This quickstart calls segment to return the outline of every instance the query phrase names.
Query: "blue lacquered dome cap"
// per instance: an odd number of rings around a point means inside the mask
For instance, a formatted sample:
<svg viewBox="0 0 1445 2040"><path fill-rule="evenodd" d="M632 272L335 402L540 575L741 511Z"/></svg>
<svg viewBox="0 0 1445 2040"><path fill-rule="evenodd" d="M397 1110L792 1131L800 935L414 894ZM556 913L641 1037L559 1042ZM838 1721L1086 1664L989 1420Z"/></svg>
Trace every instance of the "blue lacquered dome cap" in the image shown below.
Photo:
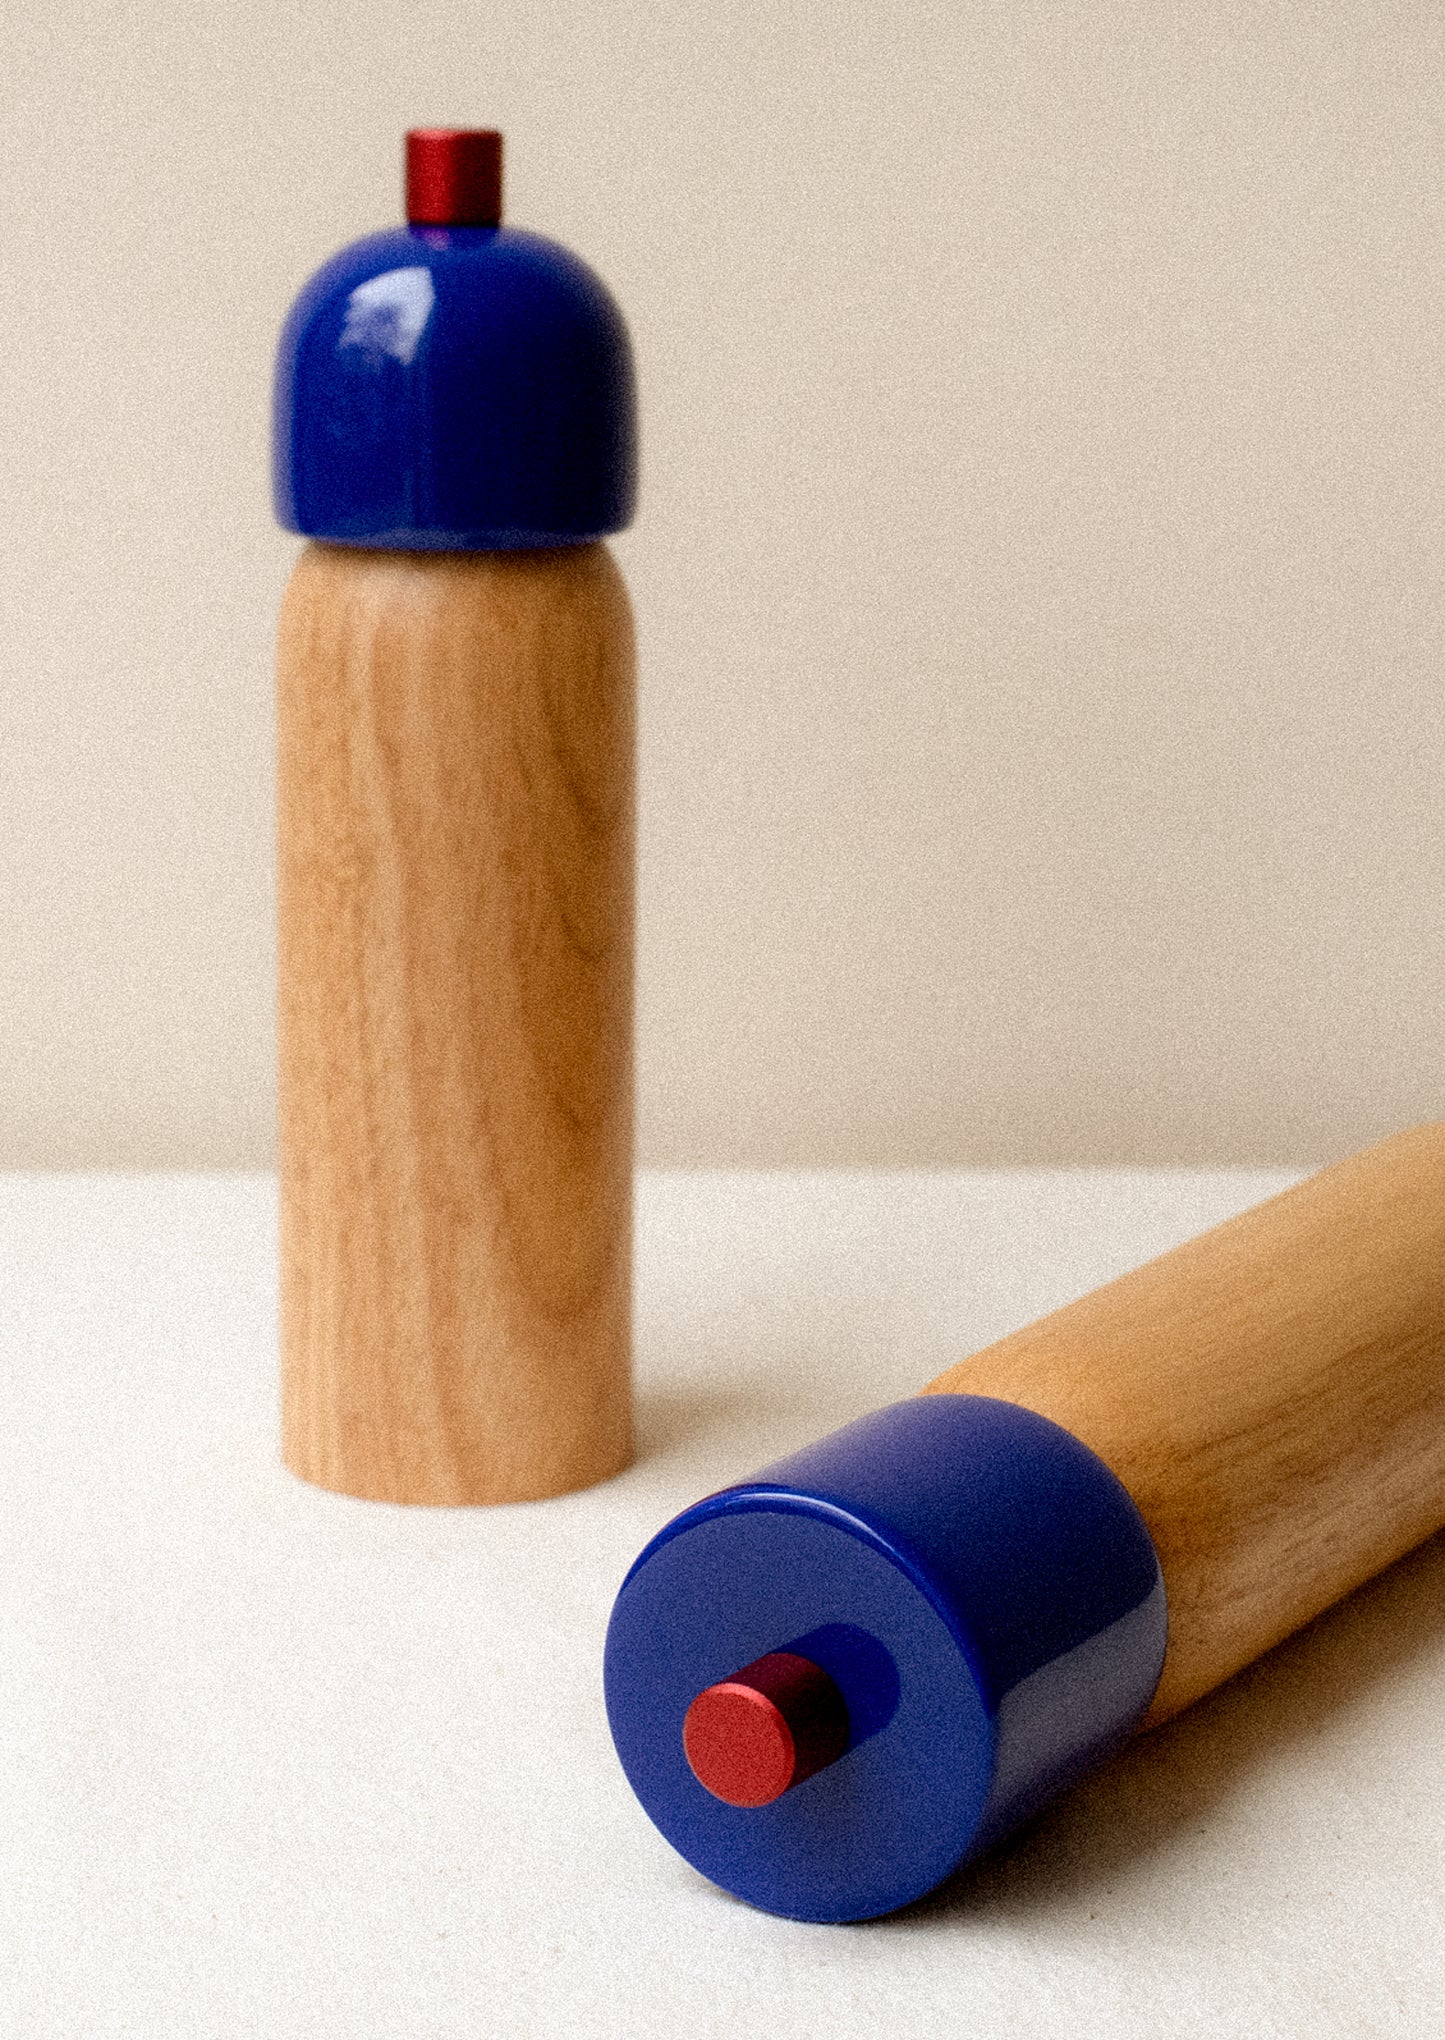
<svg viewBox="0 0 1445 2040"><path fill-rule="evenodd" d="M551 240L499 225L500 137L471 131L420 131L408 137L408 225L355 242L335 256L304 287L285 324L277 363L274 424L274 488L277 519L293 532L334 542L408 550L504 550L581 543L624 528L633 514L636 485L636 417L631 351L621 315L602 283L581 261Z"/></svg>

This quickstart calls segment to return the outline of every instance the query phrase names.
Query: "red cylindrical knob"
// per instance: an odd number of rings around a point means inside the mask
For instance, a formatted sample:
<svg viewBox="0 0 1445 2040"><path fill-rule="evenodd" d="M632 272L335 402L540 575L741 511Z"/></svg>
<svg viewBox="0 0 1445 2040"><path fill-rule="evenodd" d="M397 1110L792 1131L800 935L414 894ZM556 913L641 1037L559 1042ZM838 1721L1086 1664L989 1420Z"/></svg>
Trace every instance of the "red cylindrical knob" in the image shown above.
<svg viewBox="0 0 1445 2040"><path fill-rule="evenodd" d="M698 1694L689 1707L683 1726L684 1753L697 1780L715 1797L738 1808L766 1805L843 1754L849 1743L847 1708L833 1679L812 1661L791 1652L772 1652Z"/></svg>
<svg viewBox="0 0 1445 2040"><path fill-rule="evenodd" d="M410 225L495 227L501 222L502 135L495 130L416 129L406 134L406 214Z"/></svg>

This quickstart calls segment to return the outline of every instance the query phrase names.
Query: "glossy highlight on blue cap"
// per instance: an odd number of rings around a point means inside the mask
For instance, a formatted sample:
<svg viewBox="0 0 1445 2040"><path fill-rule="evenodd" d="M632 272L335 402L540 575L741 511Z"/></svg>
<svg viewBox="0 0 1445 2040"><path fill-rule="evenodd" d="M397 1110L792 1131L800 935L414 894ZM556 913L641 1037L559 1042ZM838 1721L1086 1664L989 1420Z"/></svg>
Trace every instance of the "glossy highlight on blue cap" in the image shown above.
<svg viewBox="0 0 1445 2040"><path fill-rule="evenodd" d="M1162 1670L1167 1624L1162 1576L1143 1520L1118 1479L1069 1432L1028 1410L986 1397L935 1395L889 1406L681 1513L646 1546L621 1587L609 1627L604 1674L609 1722L625 1773L654 1824L697 1870L750 1904L798 1919L837 1922L877 1916L917 1899L1113 1751L1143 1718ZM696 1695L773 1650L817 1662L843 1693L851 1731L845 1754L763 1806L732 1806L710 1794L690 1771L681 1726Z"/></svg>
<svg viewBox="0 0 1445 2040"><path fill-rule="evenodd" d="M408 550L492 551L583 543L622 529L633 515L636 489L636 411L630 343L620 313L602 283L577 257L542 236L505 227L412 225L373 235L342 250L310 279L291 310L280 341L275 382L273 472L276 516L285 528L336 543Z"/></svg>

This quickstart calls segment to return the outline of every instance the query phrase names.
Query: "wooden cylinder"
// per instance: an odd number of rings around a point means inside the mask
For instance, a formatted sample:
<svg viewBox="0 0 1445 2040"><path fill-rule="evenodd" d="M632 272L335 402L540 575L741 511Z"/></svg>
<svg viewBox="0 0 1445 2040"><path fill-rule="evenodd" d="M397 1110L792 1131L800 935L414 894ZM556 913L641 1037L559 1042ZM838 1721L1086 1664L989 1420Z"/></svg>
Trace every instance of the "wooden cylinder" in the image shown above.
<svg viewBox="0 0 1445 2040"><path fill-rule="evenodd" d="M1391 1138L987 1348L939 1377L925 1393L976 1393L1018 1403L1063 1425L1103 1459L1133 1496L1157 1547L1168 1595L1170 1643L1148 1725L1168 1718L1445 1524L1445 1124L1432 1124Z"/></svg>
<svg viewBox="0 0 1445 2040"><path fill-rule="evenodd" d="M634 674L630 613L623 581L603 544L514 553L405 553L312 544L301 554L282 605L278 665L278 884L283 1458L304 1479L355 1496L409 1503L491 1503L553 1496L616 1474L631 1458L630 1313Z"/></svg>

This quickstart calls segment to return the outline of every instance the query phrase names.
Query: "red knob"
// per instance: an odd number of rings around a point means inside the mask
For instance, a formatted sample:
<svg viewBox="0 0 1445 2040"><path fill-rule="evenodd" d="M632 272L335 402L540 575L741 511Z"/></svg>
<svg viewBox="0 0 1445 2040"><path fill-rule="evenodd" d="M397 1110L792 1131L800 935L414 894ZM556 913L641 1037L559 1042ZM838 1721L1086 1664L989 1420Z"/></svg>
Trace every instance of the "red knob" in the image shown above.
<svg viewBox="0 0 1445 2040"><path fill-rule="evenodd" d="M849 1732L846 1706L834 1681L814 1662L790 1652L772 1652L698 1694L689 1707L683 1726L684 1752L697 1780L715 1797L736 1807L756 1807L771 1803L796 1784L836 1760L847 1749Z"/></svg>
<svg viewBox="0 0 1445 2040"><path fill-rule="evenodd" d="M416 129L406 134L406 211L409 225L496 227L501 221L502 136L497 130Z"/></svg>

